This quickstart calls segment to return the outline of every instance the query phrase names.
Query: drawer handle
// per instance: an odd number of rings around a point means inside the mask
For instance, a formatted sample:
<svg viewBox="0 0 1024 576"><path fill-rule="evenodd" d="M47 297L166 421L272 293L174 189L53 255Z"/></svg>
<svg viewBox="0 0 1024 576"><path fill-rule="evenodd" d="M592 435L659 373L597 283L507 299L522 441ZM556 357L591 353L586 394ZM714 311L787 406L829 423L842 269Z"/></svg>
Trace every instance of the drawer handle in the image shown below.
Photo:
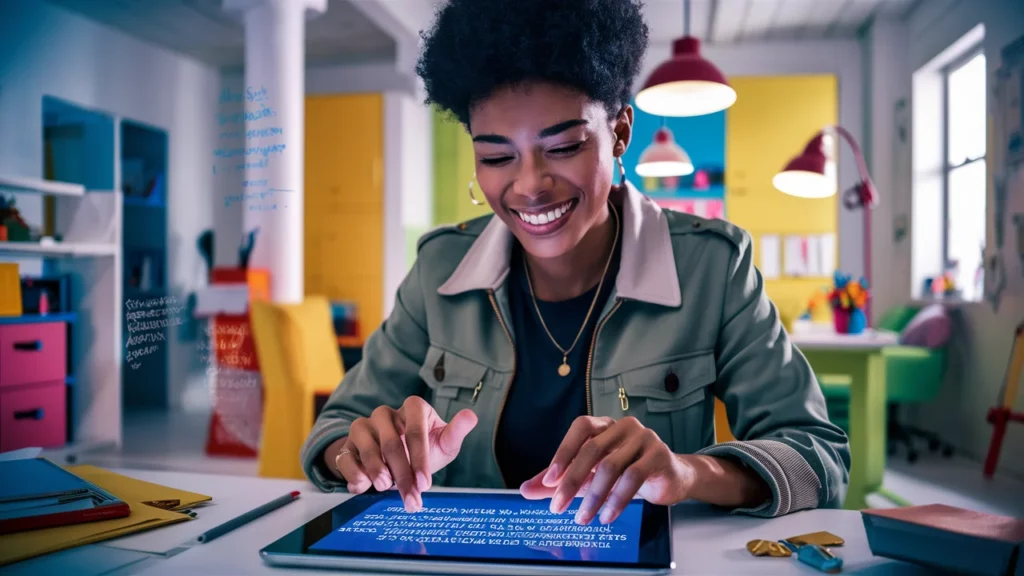
<svg viewBox="0 0 1024 576"><path fill-rule="evenodd" d="M15 411L14 416L15 420L42 420L44 416L44 409L42 408L29 409L31 410Z"/></svg>
<svg viewBox="0 0 1024 576"><path fill-rule="evenodd" d="M41 350L43 344L41 340L36 340L30 341L15 342L13 346L15 350L26 351L37 351Z"/></svg>

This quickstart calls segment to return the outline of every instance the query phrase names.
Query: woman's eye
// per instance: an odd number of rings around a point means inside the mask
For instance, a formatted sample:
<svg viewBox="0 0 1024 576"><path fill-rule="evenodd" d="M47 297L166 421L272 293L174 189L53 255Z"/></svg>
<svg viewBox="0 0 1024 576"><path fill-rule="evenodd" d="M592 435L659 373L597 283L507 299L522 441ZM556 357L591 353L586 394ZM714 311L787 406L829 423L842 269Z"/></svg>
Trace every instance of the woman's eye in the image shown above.
<svg viewBox="0 0 1024 576"><path fill-rule="evenodd" d="M497 157L481 158L481 163L489 166L493 166L502 164L507 162L513 158L510 156L505 156L501 157Z"/></svg>
<svg viewBox="0 0 1024 576"><path fill-rule="evenodd" d="M574 144L573 144L556 148L550 150L551 153L558 155L569 155L574 153L578 151L582 146L584 142L579 142Z"/></svg>

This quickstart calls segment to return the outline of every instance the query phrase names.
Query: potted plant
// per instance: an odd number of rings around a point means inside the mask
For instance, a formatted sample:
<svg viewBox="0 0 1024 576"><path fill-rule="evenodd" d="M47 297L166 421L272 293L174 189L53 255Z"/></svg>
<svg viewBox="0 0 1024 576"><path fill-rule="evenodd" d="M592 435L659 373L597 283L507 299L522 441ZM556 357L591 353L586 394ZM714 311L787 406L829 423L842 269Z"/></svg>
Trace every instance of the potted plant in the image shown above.
<svg viewBox="0 0 1024 576"><path fill-rule="evenodd" d="M864 331L867 323L864 308L870 295L866 279L853 280L850 276L837 271L834 275L834 285L828 294L828 300L833 312L834 327L837 333L858 334Z"/></svg>

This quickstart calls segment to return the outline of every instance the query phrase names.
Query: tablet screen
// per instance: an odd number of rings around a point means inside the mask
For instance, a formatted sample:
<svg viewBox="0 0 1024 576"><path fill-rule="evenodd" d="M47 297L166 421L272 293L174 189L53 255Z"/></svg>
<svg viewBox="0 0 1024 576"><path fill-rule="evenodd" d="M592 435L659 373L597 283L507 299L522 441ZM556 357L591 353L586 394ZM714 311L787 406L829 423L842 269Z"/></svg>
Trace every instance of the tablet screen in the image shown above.
<svg viewBox="0 0 1024 576"><path fill-rule="evenodd" d="M613 523L604 525L596 519L586 526L576 524L574 516L583 499L577 497L564 514L551 514L548 500L532 501L524 499L518 492L478 492L430 491L423 494L423 511L406 513L397 490L354 496L264 548L261 553L285 564L316 556L322 562L331 557L509 563L517 564L664 569L671 565L671 531L668 508L634 499Z"/></svg>
<svg viewBox="0 0 1024 576"><path fill-rule="evenodd" d="M573 518L583 498L577 498L564 514L552 514L548 502L487 495L469 500L459 496L428 495L424 499L424 509L415 513L407 513L398 497L377 501L309 548L314 550L452 557L504 560L586 561L612 563L636 563L639 555L642 501L632 501L614 523L603 525L596 521L586 526L578 525Z"/></svg>

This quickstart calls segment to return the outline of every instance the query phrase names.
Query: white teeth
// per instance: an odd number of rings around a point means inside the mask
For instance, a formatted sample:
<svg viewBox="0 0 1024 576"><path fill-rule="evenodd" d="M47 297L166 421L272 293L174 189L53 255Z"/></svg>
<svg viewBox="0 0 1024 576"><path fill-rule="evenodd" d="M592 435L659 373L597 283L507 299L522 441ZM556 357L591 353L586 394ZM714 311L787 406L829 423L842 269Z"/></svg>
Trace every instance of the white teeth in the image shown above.
<svg viewBox="0 0 1024 576"><path fill-rule="evenodd" d="M572 202L570 201L548 212L540 214L528 214L516 211L515 212L522 220L533 225L541 225L550 223L559 219L567 213L572 206Z"/></svg>

